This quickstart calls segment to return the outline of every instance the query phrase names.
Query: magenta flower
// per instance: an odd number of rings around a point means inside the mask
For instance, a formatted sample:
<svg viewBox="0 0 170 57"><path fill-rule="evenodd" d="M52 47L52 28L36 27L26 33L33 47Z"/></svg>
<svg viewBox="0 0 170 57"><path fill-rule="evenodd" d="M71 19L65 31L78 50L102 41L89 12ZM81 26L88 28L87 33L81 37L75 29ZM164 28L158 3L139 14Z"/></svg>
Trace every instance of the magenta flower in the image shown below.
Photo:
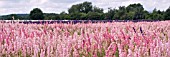
<svg viewBox="0 0 170 57"><path fill-rule="evenodd" d="M12 23L0 23L0 57L119 57L170 57L170 47L169 49L170 43L170 38L169 40L170 34L169 28L170 26L170 21L159 21L157 22L135 22L137 23L129 22L122 22L102 23L104 22L98 23L84 23L72 24L68 23L68 24L61 23L47 24L49 23L43 24L32 24Z"/></svg>

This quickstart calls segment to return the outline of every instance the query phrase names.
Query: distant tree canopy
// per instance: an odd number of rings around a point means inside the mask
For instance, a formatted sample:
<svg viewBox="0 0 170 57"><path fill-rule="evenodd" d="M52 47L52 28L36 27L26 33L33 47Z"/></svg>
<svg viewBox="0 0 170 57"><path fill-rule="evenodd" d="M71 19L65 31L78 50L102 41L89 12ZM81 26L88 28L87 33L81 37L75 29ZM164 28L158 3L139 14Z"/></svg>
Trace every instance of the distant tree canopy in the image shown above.
<svg viewBox="0 0 170 57"><path fill-rule="evenodd" d="M72 19L75 20L73 19L78 20L90 20L94 19L99 20L97 19L102 19L102 16L101 16L103 13L103 9L92 5L92 3L90 2L85 1L85 2L78 4L74 5L70 8L68 10L70 18L68 19Z"/></svg>
<svg viewBox="0 0 170 57"><path fill-rule="evenodd" d="M30 13L30 18L33 20L43 20L44 18L43 12L38 8L34 8Z"/></svg>
<svg viewBox="0 0 170 57"><path fill-rule="evenodd" d="M157 10L156 8L151 12L146 11L143 6L139 3L131 4L127 6L119 6L118 9L112 8L108 8L108 11L104 13L103 10L103 8L100 8L96 6L93 6L91 2L85 1L85 2L73 5L68 9L68 13L64 12L64 11L59 14L53 13L44 13L38 8L34 8L30 13L27 17L27 15L23 15L13 14L4 16L0 16L0 19L8 20L12 20L12 16L16 17L15 18L15 19L26 20L24 19L39 20L170 20L170 6L167 10L163 11Z"/></svg>
<svg viewBox="0 0 170 57"><path fill-rule="evenodd" d="M92 9L93 7L91 2L86 2L88 1L78 4L74 5L69 9L68 10L69 13L78 13L76 12L81 13L87 13L91 11L92 11Z"/></svg>
<svg viewBox="0 0 170 57"><path fill-rule="evenodd" d="M164 18L166 20L170 20L170 7L165 11L164 15L165 13Z"/></svg>
<svg viewBox="0 0 170 57"><path fill-rule="evenodd" d="M126 7L124 6L120 6L119 9L110 9L109 7L109 11L105 14L107 14L107 18L109 19L113 19L124 20L134 20L141 19L145 19L145 14L146 14L144 9L142 5L138 3L139 4L130 4L130 5Z"/></svg>
<svg viewBox="0 0 170 57"><path fill-rule="evenodd" d="M11 15L0 16L0 19L5 20L13 20L14 17L14 20L22 20L29 19L28 16L25 15L23 16L19 14L9 14Z"/></svg>

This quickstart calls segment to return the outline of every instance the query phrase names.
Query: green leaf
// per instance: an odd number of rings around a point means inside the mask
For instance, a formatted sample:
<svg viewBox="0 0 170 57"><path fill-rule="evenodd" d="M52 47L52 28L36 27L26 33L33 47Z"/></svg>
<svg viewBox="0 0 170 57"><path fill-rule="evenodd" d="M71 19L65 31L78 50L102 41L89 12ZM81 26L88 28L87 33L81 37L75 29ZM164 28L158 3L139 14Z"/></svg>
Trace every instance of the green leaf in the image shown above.
<svg viewBox="0 0 170 57"><path fill-rule="evenodd" d="M119 52L118 47L115 54L115 57L119 57Z"/></svg>
<svg viewBox="0 0 170 57"><path fill-rule="evenodd" d="M104 57L105 55L105 51L103 47L101 52L97 51L97 56L100 57Z"/></svg>

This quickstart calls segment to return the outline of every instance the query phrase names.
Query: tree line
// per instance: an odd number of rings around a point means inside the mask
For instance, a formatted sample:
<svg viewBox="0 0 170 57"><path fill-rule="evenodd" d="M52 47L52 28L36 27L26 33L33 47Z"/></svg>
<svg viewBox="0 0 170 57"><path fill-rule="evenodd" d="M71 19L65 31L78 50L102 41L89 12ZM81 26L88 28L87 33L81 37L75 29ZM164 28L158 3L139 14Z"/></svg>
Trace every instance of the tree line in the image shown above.
<svg viewBox="0 0 170 57"><path fill-rule="evenodd" d="M91 2L85 1L85 2L78 4L72 5L71 8L68 9L68 13L64 12L64 11L59 14L53 13L43 13L40 8L34 8L32 11L31 10L29 15L19 15L13 14L5 16L1 16L0 20L1 19L9 20L13 19L10 17L14 16L16 18L14 19L25 20L29 20L27 19L32 20L170 20L170 6L167 10L163 11L157 10L156 8L151 12L146 11L140 3L131 4L127 6L128 7L122 6L118 7L118 9L112 8L108 8L108 12L104 13L103 10L103 8L100 8L96 6L93 6Z"/></svg>

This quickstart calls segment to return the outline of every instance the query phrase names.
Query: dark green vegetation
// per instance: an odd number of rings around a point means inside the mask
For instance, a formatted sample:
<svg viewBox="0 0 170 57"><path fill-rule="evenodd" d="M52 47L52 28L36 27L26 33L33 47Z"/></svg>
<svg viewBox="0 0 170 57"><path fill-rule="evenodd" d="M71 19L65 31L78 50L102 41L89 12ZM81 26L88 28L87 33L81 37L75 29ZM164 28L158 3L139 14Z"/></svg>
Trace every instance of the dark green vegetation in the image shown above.
<svg viewBox="0 0 170 57"><path fill-rule="evenodd" d="M8 15L0 16L0 19L7 20L12 20L12 16L14 16L16 20L45 20L170 20L170 7L165 11L161 11L156 9L156 8L151 12L146 11L140 3L135 4L131 4L126 7L124 6L120 6L119 9L111 8L107 8L109 9L108 12L104 13L102 8L97 7L92 5L92 4L93 3L85 1L87 2L79 3L81 4L72 5L72 7L68 9L68 13L64 12L64 11L59 14L53 13L44 13L38 8L33 9L30 13L31 14L12 14Z"/></svg>
<svg viewBox="0 0 170 57"><path fill-rule="evenodd" d="M30 18L33 20L45 19L44 18L43 12L38 8L33 9L30 13Z"/></svg>

